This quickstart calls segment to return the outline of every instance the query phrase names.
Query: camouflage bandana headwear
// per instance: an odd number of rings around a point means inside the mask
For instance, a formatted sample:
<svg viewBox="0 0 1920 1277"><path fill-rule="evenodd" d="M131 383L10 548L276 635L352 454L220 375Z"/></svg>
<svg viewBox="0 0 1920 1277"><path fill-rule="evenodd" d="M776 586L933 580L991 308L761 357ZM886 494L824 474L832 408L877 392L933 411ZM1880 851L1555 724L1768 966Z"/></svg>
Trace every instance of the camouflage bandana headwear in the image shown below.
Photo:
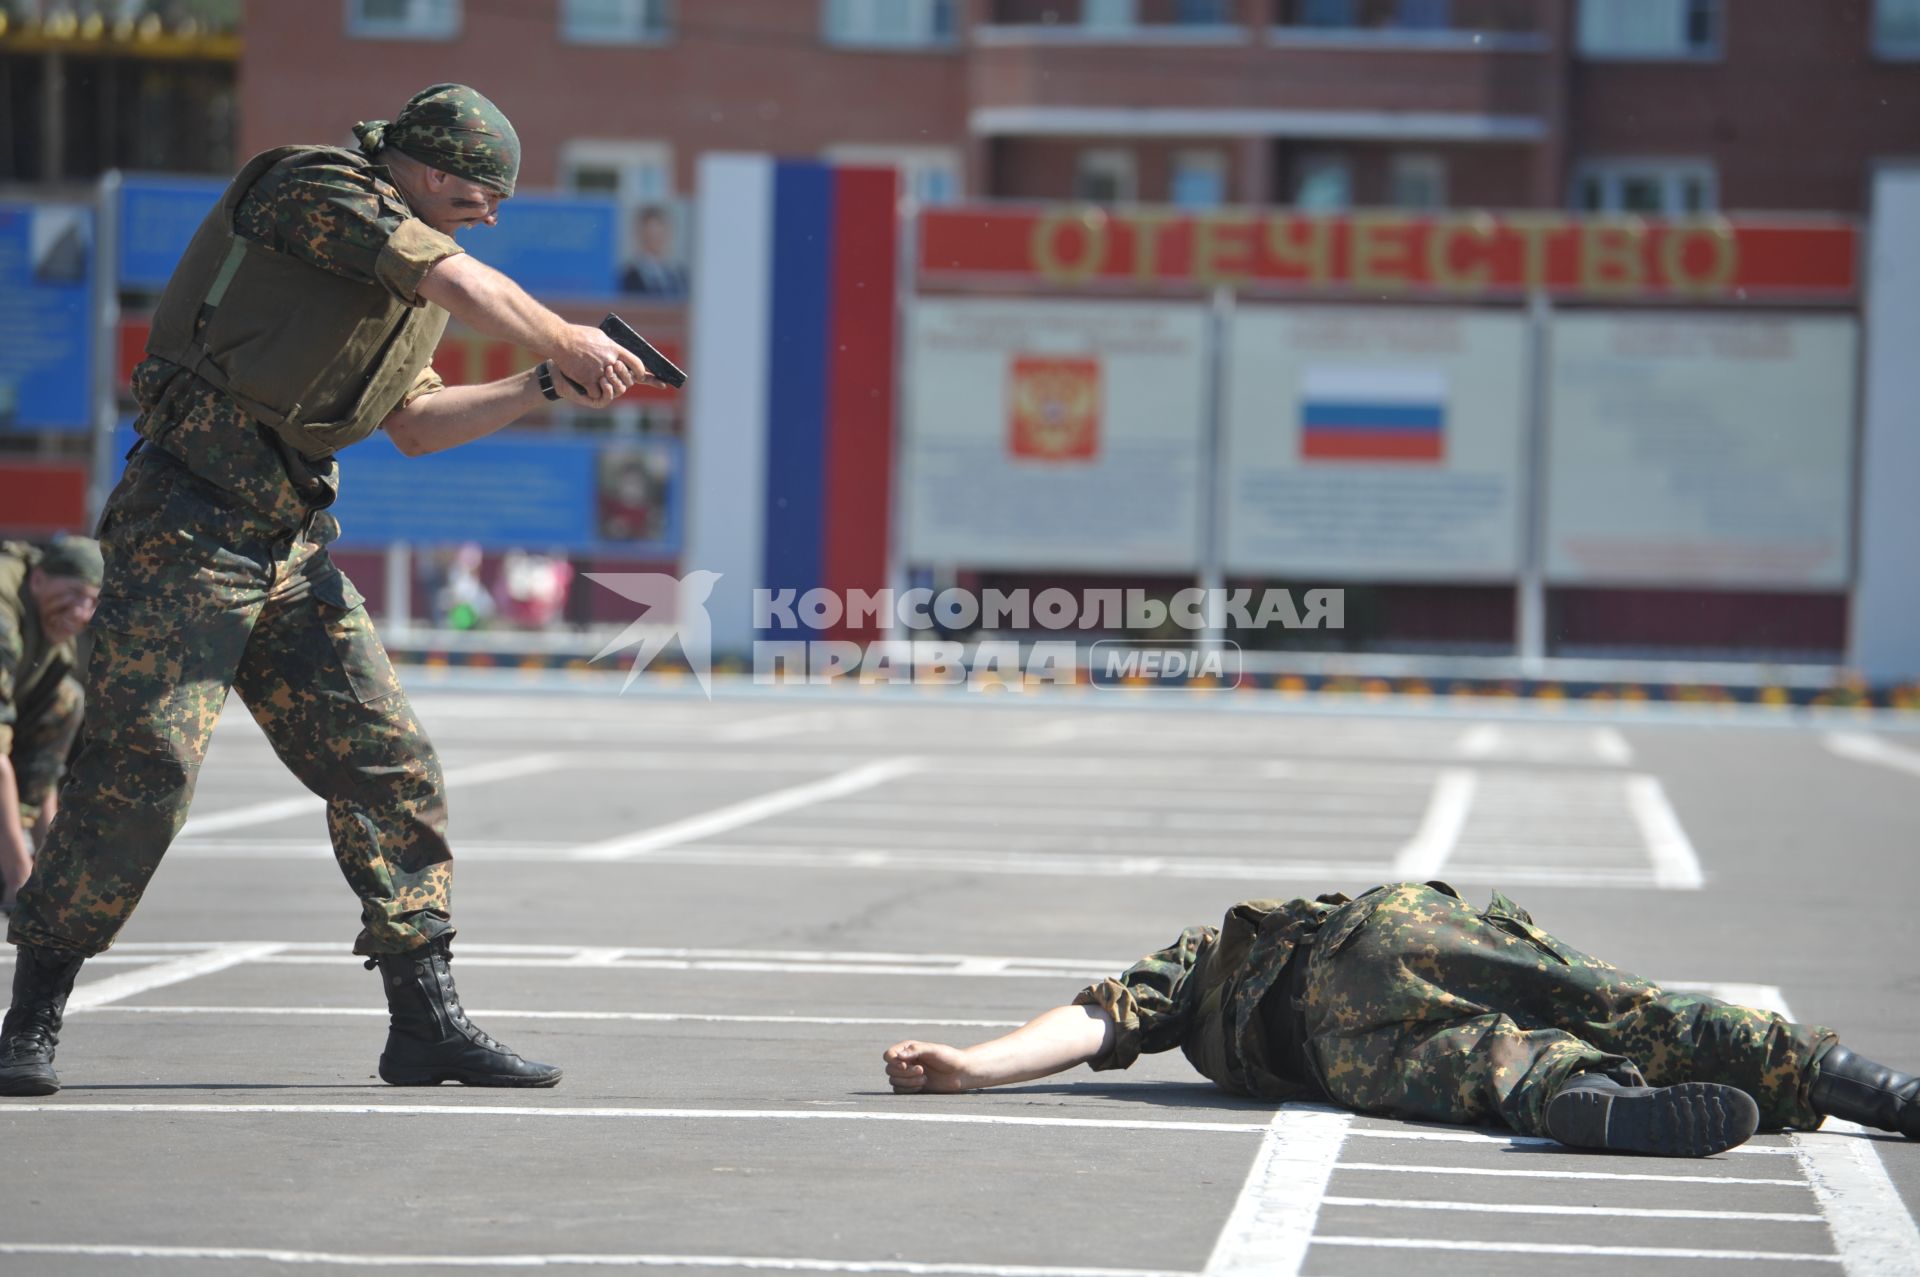
<svg viewBox="0 0 1920 1277"><path fill-rule="evenodd" d="M513 194L520 162L520 143L514 128L497 106L473 88L451 83L431 86L412 97L394 121L362 121L353 130L369 157L388 146L432 167L484 185L507 197Z"/></svg>
<svg viewBox="0 0 1920 1277"><path fill-rule="evenodd" d="M90 538L74 536L63 536L51 541L40 557L36 566L47 576L75 578L97 588L102 584L104 576L103 553L98 543Z"/></svg>

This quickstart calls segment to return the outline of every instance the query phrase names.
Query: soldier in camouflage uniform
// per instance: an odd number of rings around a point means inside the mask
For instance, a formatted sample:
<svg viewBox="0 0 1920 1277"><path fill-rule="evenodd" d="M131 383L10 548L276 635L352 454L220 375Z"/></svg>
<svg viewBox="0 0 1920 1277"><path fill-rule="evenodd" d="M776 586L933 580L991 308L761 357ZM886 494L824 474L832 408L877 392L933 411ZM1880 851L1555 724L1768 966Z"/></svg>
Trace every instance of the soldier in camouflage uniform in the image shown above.
<svg viewBox="0 0 1920 1277"><path fill-rule="evenodd" d="M33 849L43 842L57 806L58 785L83 716L84 694L73 673L80 662L75 648L97 604L103 568L99 545L88 538L62 537L44 550L22 543L0 542L0 914L12 914L19 890L31 874Z"/></svg>
<svg viewBox="0 0 1920 1277"><path fill-rule="evenodd" d="M89 727L38 866L8 931L18 949L12 1005L0 1030L0 1094L48 1094L59 1086L51 1065L66 998L81 961L111 945L185 818L207 740L230 689L237 692L291 771L327 802L327 824L342 872L360 902L356 951L381 970L392 1018L379 1072L391 1084L554 1085L561 1071L521 1059L466 1021L449 972L451 862L442 771L353 587L327 553L340 528L328 511L340 482L335 452L381 429L409 456L477 440L553 398L604 407L646 376L638 360L594 328L568 324L457 246L455 232L494 222L518 175L519 141L505 115L475 90L438 84L414 96L395 120L356 125L359 147L287 146L253 158L194 237L157 308L148 355L133 376L141 443L102 513L105 579L88 676ZM428 361L451 313L479 332L519 344L546 360L534 370L485 385L445 388Z"/></svg>
<svg viewBox="0 0 1920 1277"><path fill-rule="evenodd" d="M887 1075L896 1092L955 1092L1046 1076L1085 1062L1097 1070L1129 1067L1140 1054L1179 1048L1202 1074L1232 1093L1277 1100L1322 1099L1357 1110L1409 1119L1504 1126L1576 1146L1700 1157L1736 1146L1760 1128L1816 1128L1829 1114L1920 1139L1920 1081L1854 1055L1826 1028L1793 1024L1774 1014L1662 989L1556 940L1502 894L1477 912L1438 882L1377 887L1361 896L1239 903L1218 927L1190 927L1171 945L1001 1038L963 1050L936 1043L901 1041L884 1052Z"/></svg>

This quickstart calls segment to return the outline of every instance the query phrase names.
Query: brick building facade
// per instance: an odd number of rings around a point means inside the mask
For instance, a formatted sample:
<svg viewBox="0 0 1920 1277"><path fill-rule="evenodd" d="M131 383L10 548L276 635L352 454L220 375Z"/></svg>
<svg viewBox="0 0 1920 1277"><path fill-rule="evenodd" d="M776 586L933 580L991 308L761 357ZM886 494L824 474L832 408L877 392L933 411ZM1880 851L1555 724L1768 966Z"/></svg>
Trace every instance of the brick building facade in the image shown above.
<svg viewBox="0 0 1920 1277"><path fill-rule="evenodd" d="M289 139L344 140L355 117L390 114L421 84L453 78L481 86L508 110L526 143L525 186L612 192L631 204L691 196L701 154L737 150L897 163L920 199L1081 200L1207 206L1536 208L1635 213L1822 212L1864 215L1874 165L1920 154L1920 0L342 0L298 5L249 0L239 87L242 155ZM1551 590L1548 621L1556 651L1761 652L1817 658L1845 647L1845 594L1691 591L1680 609L1665 590ZM1375 638L1419 648L1497 651L1514 635L1516 598L1510 589L1405 585L1362 592L1353 602ZM674 335L679 315L664 307L652 329Z"/></svg>
<svg viewBox="0 0 1920 1277"><path fill-rule="evenodd" d="M1574 207L1679 212L1713 209L1861 212L1872 162L1920 148L1920 1L1897 0L1265 0L344 0L298 5L255 0L247 6L239 113L241 154L292 138L340 138L356 116L390 113L420 83L452 77L482 86L510 111L526 143L529 187L609 186L634 199L689 192L698 155L716 149L893 159L910 169L923 198L1131 199L1152 203L1344 206Z"/></svg>

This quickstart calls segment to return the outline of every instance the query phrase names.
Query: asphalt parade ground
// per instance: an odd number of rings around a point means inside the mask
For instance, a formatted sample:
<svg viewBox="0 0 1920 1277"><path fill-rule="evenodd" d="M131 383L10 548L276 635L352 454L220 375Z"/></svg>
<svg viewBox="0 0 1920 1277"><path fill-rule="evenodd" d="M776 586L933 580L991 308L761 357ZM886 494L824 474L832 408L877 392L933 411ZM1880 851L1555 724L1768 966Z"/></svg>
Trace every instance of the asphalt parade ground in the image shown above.
<svg viewBox="0 0 1920 1277"><path fill-rule="evenodd" d="M1848 1129L1765 1137L1715 1159L1679 1161L1572 1152L1534 1139L1233 1099L1206 1085L1178 1054L962 1097L896 1097L886 1090L880 1051L904 1036L967 1043L1000 1033L1244 898L1358 891L1383 880L1446 878L1477 904L1497 884L1564 940L1643 974L1833 1025L1860 1054L1919 1069L1920 734L1884 720L1623 719L1526 712L1396 712L1266 697L1106 693L773 696L479 691L406 675L447 768L456 854L456 977L474 1019L520 1051L568 1070L554 1091L386 1088L373 1075L385 1028L378 979L348 953L358 912L327 852L320 805L285 774L237 702L216 734L190 821L119 945L83 970L57 1061L67 1089L43 1100L0 1100L0 1273L101 1275L336 1270L442 1274L544 1266L642 1271L1080 1275L1920 1273L1920 1145Z"/></svg>

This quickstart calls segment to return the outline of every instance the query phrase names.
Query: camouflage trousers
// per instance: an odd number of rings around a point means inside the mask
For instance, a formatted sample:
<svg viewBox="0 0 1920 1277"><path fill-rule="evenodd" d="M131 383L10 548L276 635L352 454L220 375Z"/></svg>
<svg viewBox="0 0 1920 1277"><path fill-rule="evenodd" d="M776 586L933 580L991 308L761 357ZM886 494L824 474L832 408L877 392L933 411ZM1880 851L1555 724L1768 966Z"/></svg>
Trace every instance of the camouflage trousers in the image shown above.
<svg viewBox="0 0 1920 1277"><path fill-rule="evenodd" d="M1807 1099L1816 1061L1836 1039L1830 1029L1792 1024L1778 1015L1662 988L1571 948L1535 926L1526 912L1498 893L1484 913L1430 886L1402 885L1378 889L1341 909L1315 938L1306 979L1304 1017L1311 1055L1330 1099L1356 1109L1406 1118L1475 1124L1501 1122L1521 1133L1543 1135L1547 1099L1576 1072L1599 1071L1660 1086L1692 1081L1724 1082L1750 1093L1758 1103L1763 1128L1815 1128L1822 1121Z"/></svg>
<svg viewBox="0 0 1920 1277"><path fill-rule="evenodd" d="M230 689L237 692L285 765L324 802L335 857L360 904L359 954L403 952L449 932L450 863L442 772L352 584L333 565L324 545L338 527L324 512L292 533L239 509L222 491L150 452L138 453L109 501L100 528L107 569L88 668L85 738L61 794L61 803L9 931L10 941L93 955L107 948L132 912L187 814L207 742ZM226 906L254 926L271 925L272 901L235 899Z"/></svg>
<svg viewBox="0 0 1920 1277"><path fill-rule="evenodd" d="M22 823L29 828L37 822L40 808L58 786L84 715L84 693L78 681L66 676L19 705L9 757L14 769Z"/></svg>

